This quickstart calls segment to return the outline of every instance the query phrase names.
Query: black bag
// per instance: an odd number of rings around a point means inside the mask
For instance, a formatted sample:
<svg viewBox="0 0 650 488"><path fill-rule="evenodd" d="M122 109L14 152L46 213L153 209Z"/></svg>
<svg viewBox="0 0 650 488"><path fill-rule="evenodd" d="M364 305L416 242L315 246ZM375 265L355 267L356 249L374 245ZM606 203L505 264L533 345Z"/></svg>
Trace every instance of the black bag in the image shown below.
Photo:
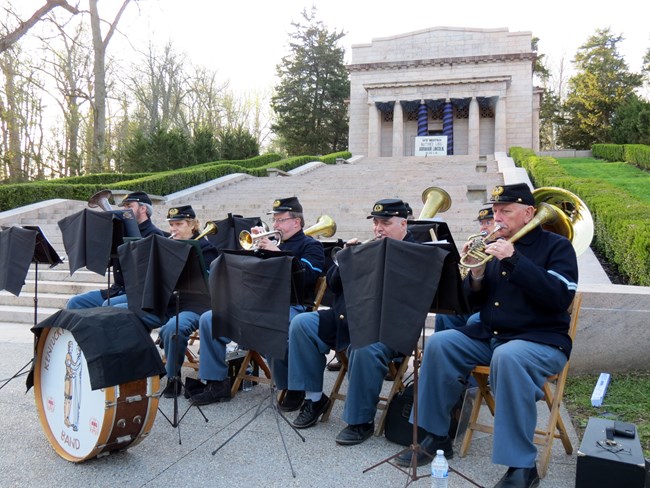
<svg viewBox="0 0 650 488"><path fill-rule="evenodd" d="M409 420L413 403L413 383L409 382L403 390L395 395L388 406L385 425L385 437L390 441L405 446L410 446L413 442L413 427ZM426 430L418 426L418 444L427 436Z"/></svg>
<svg viewBox="0 0 650 488"><path fill-rule="evenodd" d="M413 382L409 382L403 390L395 395L388 406L385 425L385 437L390 441L405 446L410 446L413 442L412 425L409 420L413 404ZM455 438L460 418L465 391L465 389L452 409L450 426L448 434L452 440ZM418 427L418 444L426 437L427 433L422 427Z"/></svg>

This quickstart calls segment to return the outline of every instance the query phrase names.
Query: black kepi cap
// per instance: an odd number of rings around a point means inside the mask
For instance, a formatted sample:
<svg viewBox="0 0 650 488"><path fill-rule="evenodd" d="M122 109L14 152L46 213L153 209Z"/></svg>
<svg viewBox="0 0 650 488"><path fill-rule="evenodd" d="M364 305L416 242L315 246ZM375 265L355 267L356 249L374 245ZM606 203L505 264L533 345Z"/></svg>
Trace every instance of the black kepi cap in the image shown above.
<svg viewBox="0 0 650 488"><path fill-rule="evenodd" d="M376 217L383 218L399 217L406 218L408 217L408 210L404 202L399 199L383 199L376 202L369 216L367 217L368 219Z"/></svg>
<svg viewBox="0 0 650 488"><path fill-rule="evenodd" d="M287 198L277 199L273 202L272 211L266 213L271 214L281 213L289 211L291 212L302 213L303 209L297 197L289 197Z"/></svg>
<svg viewBox="0 0 650 488"><path fill-rule="evenodd" d="M127 194L126 197L120 202L119 206L124 206L125 203L130 202L137 202L152 205L152 202L149 196L145 192L137 191Z"/></svg>
<svg viewBox="0 0 650 488"><path fill-rule="evenodd" d="M168 210L167 217L168 221L178 220L195 219L196 217L195 211L193 209L190 205L185 205L187 206L172 207Z"/></svg>
<svg viewBox="0 0 650 488"><path fill-rule="evenodd" d="M519 203L521 204L535 206L535 200L529 187L526 183L518 183L518 184L495 186L492 191L490 201L486 203L492 204L497 203Z"/></svg>
<svg viewBox="0 0 650 488"><path fill-rule="evenodd" d="M491 220L494 218L493 210L492 206L487 206L480 209L476 221Z"/></svg>

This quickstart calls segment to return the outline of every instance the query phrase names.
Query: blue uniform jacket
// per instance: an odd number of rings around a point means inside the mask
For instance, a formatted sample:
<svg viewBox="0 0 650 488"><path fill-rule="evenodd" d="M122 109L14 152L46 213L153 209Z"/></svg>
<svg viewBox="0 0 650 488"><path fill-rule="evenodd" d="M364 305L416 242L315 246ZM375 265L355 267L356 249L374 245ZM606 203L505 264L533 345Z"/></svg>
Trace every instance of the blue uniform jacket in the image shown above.
<svg viewBox="0 0 650 488"><path fill-rule="evenodd" d="M558 347L569 357L572 344L568 332L570 317L567 311L577 290L578 270L576 254L569 240L557 234L545 231L538 227L515 242L515 253L512 257L501 261L493 259L487 264L485 277L481 289L476 292L470 290L469 275L463 283L471 306L480 308L480 322L457 329L472 338L505 340L522 339Z"/></svg>
<svg viewBox="0 0 650 488"><path fill-rule="evenodd" d="M283 251L290 252L294 257L298 258L300 265L304 271L304 276L303 281L305 293L305 297L312 297L317 279L323 274L325 259L324 251L322 243L315 239L306 235L301 229L289 239L280 243L279 248Z"/></svg>

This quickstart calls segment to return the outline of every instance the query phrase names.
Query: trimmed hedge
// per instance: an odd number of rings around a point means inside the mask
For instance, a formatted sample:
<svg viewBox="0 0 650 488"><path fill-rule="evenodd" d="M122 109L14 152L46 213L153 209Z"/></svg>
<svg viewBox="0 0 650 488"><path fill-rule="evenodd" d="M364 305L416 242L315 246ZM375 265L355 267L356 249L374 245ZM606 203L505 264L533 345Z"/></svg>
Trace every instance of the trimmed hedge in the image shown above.
<svg viewBox="0 0 650 488"><path fill-rule="evenodd" d="M553 186L564 188L578 195L587 205L593 217L595 229L593 246L609 261L615 264L620 272L628 278L631 285L650 286L650 221L647 217L650 213L650 205L636 202L633 197L619 188L604 181L571 177L559 164L555 158L536 156L532 150L519 148L511 148L510 153L516 163L526 169L536 187Z"/></svg>
<svg viewBox="0 0 650 488"><path fill-rule="evenodd" d="M606 160L612 162L627 162L645 170L650 170L650 146L639 144L627 144L623 145L611 144L596 144L592 146L592 153L594 157Z"/></svg>
<svg viewBox="0 0 650 488"><path fill-rule="evenodd" d="M177 170L156 173L122 174L100 174L36 182L5 185L0 186L0 212L45 200L57 198L79 200L86 200L95 193L103 189L128 189L144 191L150 194L164 196L232 173L244 173L260 177L267 176L267 168L276 168L283 171L289 171L309 162L321 161L327 164L335 164L336 158L350 158L352 153L346 151L335 153L321 157L311 156L301 156L283 159L280 155L271 153L241 161L219 161L200 164Z"/></svg>

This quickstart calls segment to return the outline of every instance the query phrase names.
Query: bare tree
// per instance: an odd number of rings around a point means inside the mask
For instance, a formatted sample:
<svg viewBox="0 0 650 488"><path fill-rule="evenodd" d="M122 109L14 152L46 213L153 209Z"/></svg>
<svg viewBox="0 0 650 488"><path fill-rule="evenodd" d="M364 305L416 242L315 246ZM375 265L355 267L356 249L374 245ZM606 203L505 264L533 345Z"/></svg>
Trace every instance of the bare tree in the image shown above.
<svg viewBox="0 0 650 488"><path fill-rule="evenodd" d="M0 39L0 53L4 52L13 45L37 23L41 20L51 11L57 7L62 7L74 15L78 14L79 10L64 0L46 0L45 5L37 10L27 21L19 21L19 25L5 36Z"/></svg>
<svg viewBox="0 0 650 488"><path fill-rule="evenodd" d="M89 6L94 57L94 83L93 106L93 149L90 164L90 172L100 172L104 167L106 156L106 75L105 62L107 46L116 30L119 21L130 0L124 0L113 21L109 25L108 33L102 38L101 21L97 5L99 0L89 0Z"/></svg>

